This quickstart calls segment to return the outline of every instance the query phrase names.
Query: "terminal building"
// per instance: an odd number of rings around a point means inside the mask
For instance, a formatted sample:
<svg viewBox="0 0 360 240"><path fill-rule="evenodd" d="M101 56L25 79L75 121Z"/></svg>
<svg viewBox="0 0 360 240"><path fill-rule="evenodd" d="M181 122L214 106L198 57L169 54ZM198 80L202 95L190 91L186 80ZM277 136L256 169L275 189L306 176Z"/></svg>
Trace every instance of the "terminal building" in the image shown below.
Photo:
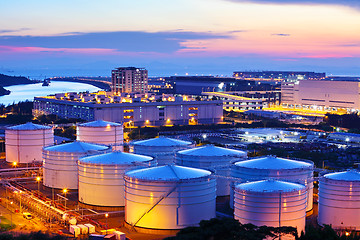
<svg viewBox="0 0 360 240"><path fill-rule="evenodd" d="M283 82L281 86L281 101L283 106L288 107L302 108L309 109L329 111L336 111L341 109L345 109L349 112L360 111L360 78L354 77L330 77L323 80L309 80L291 81Z"/></svg>
<svg viewBox="0 0 360 240"><path fill-rule="evenodd" d="M187 96L162 95L140 94L128 94L114 95L104 92L96 93L83 93L79 94L75 93L57 94L53 96L41 97L35 97L33 111L34 116L54 114L62 118L79 118L88 121L101 120L113 122L124 123L124 127L139 126L182 125L209 124L218 123L222 121L223 113L223 104L222 100L214 100L197 98L196 100Z"/></svg>
<svg viewBox="0 0 360 240"><path fill-rule="evenodd" d="M295 80L301 80L305 79L310 80L318 80L323 79L326 77L326 73L307 72L301 71L236 71L233 73L233 77L237 79L247 80L266 81L274 81Z"/></svg>

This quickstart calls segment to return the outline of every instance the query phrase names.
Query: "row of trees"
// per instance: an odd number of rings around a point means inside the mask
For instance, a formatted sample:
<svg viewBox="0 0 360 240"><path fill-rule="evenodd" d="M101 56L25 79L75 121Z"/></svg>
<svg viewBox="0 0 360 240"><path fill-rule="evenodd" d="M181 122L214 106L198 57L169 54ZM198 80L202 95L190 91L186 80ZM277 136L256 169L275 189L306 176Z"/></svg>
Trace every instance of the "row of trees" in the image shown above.
<svg viewBox="0 0 360 240"><path fill-rule="evenodd" d="M280 239L284 236L289 235L293 236L297 240L354 240L360 238L354 233L348 236L339 234L329 226L322 227L309 225L299 238L296 228L290 227L270 227L264 226L258 227L251 224L242 224L238 221L232 218L227 218L219 219L213 218L215 219L201 221L199 227L188 227L181 230L173 237L166 238L165 240L239 240L252 240L275 239Z"/></svg>

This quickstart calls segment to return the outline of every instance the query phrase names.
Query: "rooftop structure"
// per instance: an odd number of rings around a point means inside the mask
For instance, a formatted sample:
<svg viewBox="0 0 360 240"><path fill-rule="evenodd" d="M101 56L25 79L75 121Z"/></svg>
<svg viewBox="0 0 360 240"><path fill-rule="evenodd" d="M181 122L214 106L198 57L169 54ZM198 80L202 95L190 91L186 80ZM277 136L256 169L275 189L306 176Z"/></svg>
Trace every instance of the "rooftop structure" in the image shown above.
<svg viewBox="0 0 360 240"><path fill-rule="evenodd" d="M56 94L52 96L42 97L35 97L33 112L34 116L53 114L63 118L80 118L88 121L101 120L113 122L124 122L124 127L139 126L154 126L169 125L208 124L217 123L223 120L222 101L218 100L214 101L210 100L197 100L187 96L161 95L156 96L149 94L129 94L125 93L120 96L102 92L96 93L76 93Z"/></svg>

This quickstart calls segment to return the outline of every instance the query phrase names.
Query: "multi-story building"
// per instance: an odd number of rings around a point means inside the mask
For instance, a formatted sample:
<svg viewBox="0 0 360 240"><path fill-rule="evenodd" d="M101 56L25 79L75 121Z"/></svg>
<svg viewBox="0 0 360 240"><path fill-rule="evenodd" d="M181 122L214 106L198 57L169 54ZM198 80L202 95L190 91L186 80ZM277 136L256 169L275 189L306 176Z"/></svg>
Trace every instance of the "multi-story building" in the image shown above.
<svg viewBox="0 0 360 240"><path fill-rule="evenodd" d="M101 120L124 123L124 126L153 126L170 125L209 124L221 122L223 114L223 104L221 100L214 101L206 99L202 100L196 100L185 97L179 97L167 95L153 96L145 96L149 94L126 96L122 97L117 95L108 96L103 94L89 94L83 95L79 94L75 97L73 93L71 94L59 95L43 97L35 97L33 111L34 116L53 114L63 118L80 118L88 121Z"/></svg>
<svg viewBox="0 0 360 240"><path fill-rule="evenodd" d="M142 93L147 92L148 78L148 72L147 70L143 68L127 67L120 67L113 70L112 71L112 90L114 94L125 93L138 92Z"/></svg>
<svg viewBox="0 0 360 240"><path fill-rule="evenodd" d="M303 80L292 82L283 82L281 88L281 102L283 106L286 106L300 108L309 108L317 110L334 111L340 109L344 109L348 111L360 111L360 78L352 77L330 77L323 80Z"/></svg>

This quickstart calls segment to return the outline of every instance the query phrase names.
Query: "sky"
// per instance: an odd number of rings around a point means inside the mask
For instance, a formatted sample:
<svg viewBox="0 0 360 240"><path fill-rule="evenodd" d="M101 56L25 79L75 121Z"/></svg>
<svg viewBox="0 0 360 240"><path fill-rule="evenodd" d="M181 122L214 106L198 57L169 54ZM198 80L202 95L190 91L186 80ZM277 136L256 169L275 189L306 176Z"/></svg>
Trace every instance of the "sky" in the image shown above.
<svg viewBox="0 0 360 240"><path fill-rule="evenodd" d="M149 76L190 75L208 75L231 76L234 71L280 70L325 72L329 75L360 76L360 0L169 0L138 0L134 1L116 0L64 0L60 1L38 0L2 0L0 4L0 73L11 75L23 75L35 78L58 76L110 76L112 68L123 66L145 67L149 72Z"/></svg>

